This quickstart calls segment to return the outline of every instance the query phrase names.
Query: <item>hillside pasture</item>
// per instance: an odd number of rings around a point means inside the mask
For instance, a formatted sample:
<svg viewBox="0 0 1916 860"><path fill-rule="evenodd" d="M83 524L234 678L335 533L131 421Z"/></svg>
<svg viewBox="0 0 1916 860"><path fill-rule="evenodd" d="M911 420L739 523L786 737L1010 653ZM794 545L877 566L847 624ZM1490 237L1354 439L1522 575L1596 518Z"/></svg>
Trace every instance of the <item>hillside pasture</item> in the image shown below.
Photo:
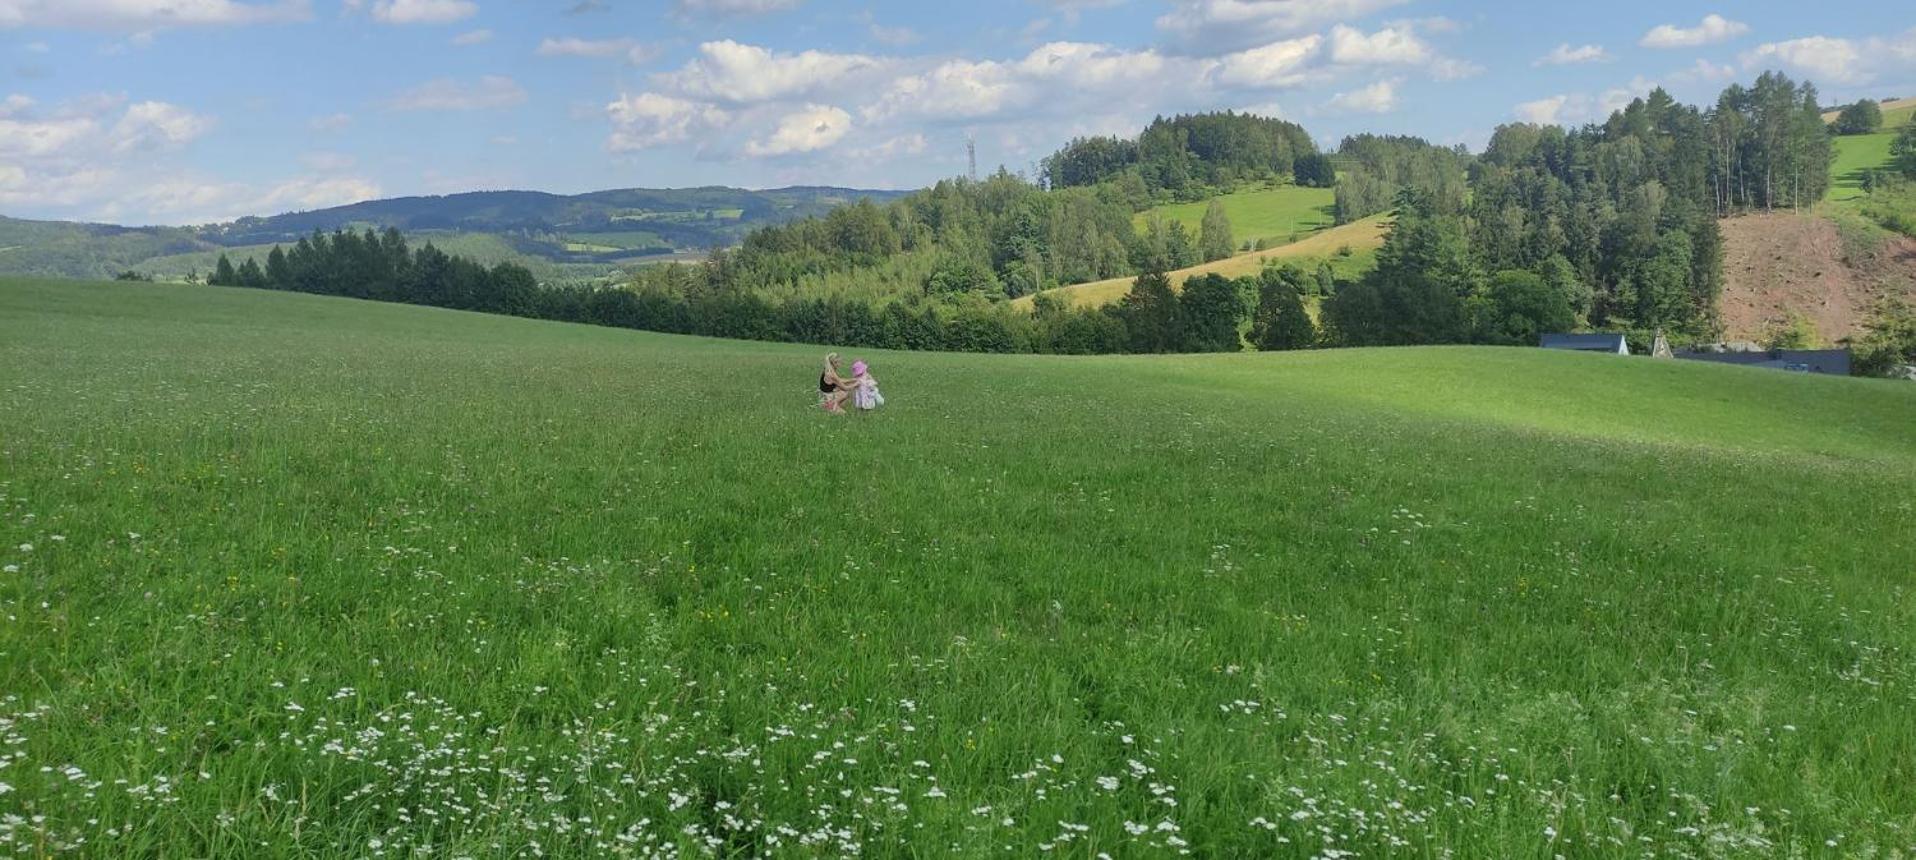
<svg viewBox="0 0 1916 860"><path fill-rule="evenodd" d="M1338 279L1352 279L1375 267L1376 253L1382 246L1391 217L1382 215L1319 232L1297 242L1263 251L1251 252L1169 273L1174 289L1180 289L1188 278L1216 273L1233 278L1259 274L1267 264L1275 262L1292 263L1311 273L1321 263L1329 262ZM1111 279L1049 290L1045 294L1059 298L1072 307L1098 307L1118 302L1127 294L1136 280L1134 276ZM1029 308L1035 303L1032 296L1016 299L1017 306Z"/></svg>
<svg viewBox="0 0 1916 860"><path fill-rule="evenodd" d="M0 281L0 856L232 857L1061 856L1892 856L1916 851L1916 599L1909 560L1916 555L1916 398L1907 385L1687 363L1514 349L1442 348L1215 356L1066 358L868 353L891 403L878 415L834 420L812 406L819 347L711 341L290 294L200 287Z"/></svg>
<svg viewBox="0 0 1916 860"><path fill-rule="evenodd" d="M1840 135L1831 139L1836 158L1832 165L1833 182L1824 200L1831 202L1853 201L1866 196L1862 186L1863 177L1868 171L1882 168L1890 162L1890 147L1901 127L1910 123L1916 114L1916 98L1882 102L1884 122L1882 131L1866 135ZM1833 121L1837 114L1832 112L1825 115L1825 121Z"/></svg>
<svg viewBox="0 0 1916 860"><path fill-rule="evenodd" d="M1334 225L1335 191L1327 188L1312 188L1286 185L1272 188L1258 188L1222 195L1214 199L1222 205L1231 223L1236 244L1266 240L1289 242ZM1139 214L1134 223L1141 229L1152 215L1163 219L1168 223L1181 223L1195 238L1211 200L1160 206Z"/></svg>

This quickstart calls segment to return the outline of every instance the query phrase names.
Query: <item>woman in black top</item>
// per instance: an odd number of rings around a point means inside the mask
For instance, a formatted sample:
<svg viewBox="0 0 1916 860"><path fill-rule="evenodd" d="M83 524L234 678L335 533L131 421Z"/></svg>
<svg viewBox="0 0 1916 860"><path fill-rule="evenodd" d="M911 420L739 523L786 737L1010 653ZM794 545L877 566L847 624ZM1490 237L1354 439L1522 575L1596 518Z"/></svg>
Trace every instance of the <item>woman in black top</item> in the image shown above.
<svg viewBox="0 0 1916 860"><path fill-rule="evenodd" d="M826 358L819 382L821 405L825 411L837 414L844 414L844 404L852 395L854 387L851 381L842 377L839 372L840 356L836 353L829 353Z"/></svg>

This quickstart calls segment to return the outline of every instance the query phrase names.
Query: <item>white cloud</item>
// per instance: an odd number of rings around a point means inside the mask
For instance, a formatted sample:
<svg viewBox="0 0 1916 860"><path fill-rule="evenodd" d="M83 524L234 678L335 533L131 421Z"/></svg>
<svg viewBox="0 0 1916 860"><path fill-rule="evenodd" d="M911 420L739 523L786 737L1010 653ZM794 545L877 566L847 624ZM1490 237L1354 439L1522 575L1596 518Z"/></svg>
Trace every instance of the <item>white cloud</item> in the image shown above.
<svg viewBox="0 0 1916 860"><path fill-rule="evenodd" d="M441 24L454 22L473 16L478 10L477 4L468 0L374 0L371 6L371 14L374 20L390 24Z"/></svg>
<svg viewBox="0 0 1916 860"><path fill-rule="evenodd" d="M879 60L863 55L829 53L811 50L796 54L780 54L761 47L727 40L703 43L699 48L699 55L677 71L657 76L658 84L688 97L739 104L758 103L811 96L861 73L878 71L882 66Z"/></svg>
<svg viewBox="0 0 1916 860"><path fill-rule="evenodd" d="M1743 56L1744 66L1751 66L1774 62L1811 74L1829 83L1854 84L1869 82L1875 76L1869 67L1869 58L1862 47L1848 39L1819 36L1812 36L1781 42L1764 44Z"/></svg>
<svg viewBox="0 0 1916 860"><path fill-rule="evenodd" d="M1739 73L1734 66L1715 64L1706 59L1699 58L1689 67L1674 73L1670 76L1673 80L1684 81L1726 81L1736 77Z"/></svg>
<svg viewBox="0 0 1916 860"><path fill-rule="evenodd" d="M1169 57L1150 50L1130 51L1103 44L1056 42L1040 46L1021 59L1006 62L951 60L923 72L896 77L862 112L868 121L907 116L936 121L1007 118L1035 113L1067 114L1091 109L1108 111L1117 105L1161 104L1167 94L1178 93L1187 101L1217 63Z"/></svg>
<svg viewBox="0 0 1916 860"><path fill-rule="evenodd" d="M1532 66L1561 65L1571 65L1611 61L1612 58L1601 45L1589 44L1574 47L1567 43L1562 43L1547 54L1534 62Z"/></svg>
<svg viewBox="0 0 1916 860"><path fill-rule="evenodd" d="M1515 107L1514 114L1522 121L1540 124L1572 125L1603 120L1613 113L1626 107L1633 101L1656 88L1657 83L1639 75L1624 85L1607 89L1595 95L1584 93L1561 94L1520 104Z"/></svg>
<svg viewBox="0 0 1916 860"><path fill-rule="evenodd" d="M377 186L351 177L307 176L267 186L230 183L182 172L169 154L207 135L215 120L177 104L150 100L132 102L115 95L96 95L46 107L18 95L0 101L0 206L44 216L135 221L139 223L201 223L297 205L338 202L341 198L377 196ZM341 164L319 165L342 170Z"/></svg>
<svg viewBox="0 0 1916 860"><path fill-rule="evenodd" d="M1417 37L1409 26L1392 26L1368 35L1359 30L1339 24L1331 29L1330 54L1333 62L1349 65L1417 65L1429 62L1434 58L1434 53L1427 44Z"/></svg>
<svg viewBox="0 0 1916 860"><path fill-rule="evenodd" d="M1306 81L1305 68L1317 54L1324 39L1316 34L1296 39L1281 41L1223 57L1216 68L1215 79L1224 86L1267 89L1295 86Z"/></svg>
<svg viewBox="0 0 1916 860"><path fill-rule="evenodd" d="M1854 39L1817 35L1780 42L1763 44L1741 56L1745 68L1767 65L1780 65L1809 76L1818 83L1851 86L1874 83L1886 75L1906 80L1916 75L1916 27L1891 36Z"/></svg>
<svg viewBox="0 0 1916 860"><path fill-rule="evenodd" d="M1408 0L1172 0L1173 10L1157 19L1156 26L1175 46L1187 52L1210 56L1255 46L1334 22L1353 20L1402 3Z"/></svg>
<svg viewBox="0 0 1916 860"><path fill-rule="evenodd" d="M615 127L607 142L607 150L614 152L629 152L687 140L693 136L723 126L730 117L725 111L715 106L648 92L633 96L625 96L606 106L606 114Z"/></svg>
<svg viewBox="0 0 1916 860"><path fill-rule="evenodd" d="M543 39L536 50L537 55L549 57L573 57L600 58L627 55L636 47L636 42L628 38L619 38L595 40L568 37Z"/></svg>
<svg viewBox="0 0 1916 860"><path fill-rule="evenodd" d="M1333 64L1349 67L1416 66L1425 67L1434 79L1446 81L1473 76L1481 72L1482 68L1470 62L1444 57L1415 33L1416 22L1399 21L1371 34L1341 24L1332 29L1328 49L1329 58Z"/></svg>
<svg viewBox="0 0 1916 860"><path fill-rule="evenodd" d="M100 124L96 119L85 117L36 119L18 118L10 115L0 118L0 156L9 159L29 159L53 156L67 151L81 142L100 134Z"/></svg>
<svg viewBox="0 0 1916 860"><path fill-rule="evenodd" d="M1263 102L1242 107L1237 109L1239 113L1274 119L1283 119L1287 114L1278 102Z"/></svg>
<svg viewBox="0 0 1916 860"><path fill-rule="evenodd" d="M999 113L1015 102L1022 102L1023 90L1008 65L992 61L953 60L939 65L924 73L902 77L892 82L881 97L863 110L867 119L879 119L902 115L964 119L977 118Z"/></svg>
<svg viewBox="0 0 1916 860"><path fill-rule="evenodd" d="M1696 27L1684 28L1669 24L1659 25L1648 32L1639 42L1642 47L1661 48L1693 47L1718 43L1746 34L1750 30L1747 25L1713 13L1706 16Z"/></svg>
<svg viewBox="0 0 1916 860"><path fill-rule="evenodd" d="M373 181L350 177L302 177L280 183L270 189L248 211L269 212L289 207L308 210L334 207L379 198L382 194L381 187Z"/></svg>
<svg viewBox="0 0 1916 860"><path fill-rule="evenodd" d="M176 148L196 140L212 128L213 120L167 102L145 101L130 105L112 131L115 150L122 152Z"/></svg>
<svg viewBox="0 0 1916 860"><path fill-rule="evenodd" d="M1563 111L1570 100L1569 95L1558 95L1546 98L1519 104L1515 110L1516 115L1524 122L1543 125L1552 125L1561 124Z"/></svg>
<svg viewBox="0 0 1916 860"><path fill-rule="evenodd" d="M278 0L274 2L239 2L235 0L0 0L0 29L23 27L54 27L112 31L137 30L178 26L242 25L306 20L311 17L310 0Z"/></svg>
<svg viewBox="0 0 1916 860"><path fill-rule="evenodd" d="M1335 111L1353 113L1388 113L1395 110L1397 106L1396 86L1398 82L1393 80L1377 82L1357 90L1339 93L1333 96L1326 106Z"/></svg>
<svg viewBox="0 0 1916 860"><path fill-rule="evenodd" d="M814 152L834 145L851 131L852 119L849 113L837 107L822 105L806 105L803 109L785 116L767 138L746 143L745 154L754 157L767 157Z"/></svg>
<svg viewBox="0 0 1916 860"><path fill-rule="evenodd" d="M482 44L491 41L494 37L494 33L488 29L478 29L459 34L452 39L451 43L456 46L470 46Z"/></svg>
<svg viewBox="0 0 1916 860"><path fill-rule="evenodd" d="M195 176L171 176L138 183L104 204L98 211L110 217L122 218L139 213L145 223L192 224L224 223L243 216L323 209L381 197L381 187L372 181L353 177L304 175L268 185L226 183Z"/></svg>
<svg viewBox="0 0 1916 860"><path fill-rule="evenodd" d="M1134 83L1158 79L1170 64L1166 58L1154 51L1130 51L1100 44L1069 42L1054 42L1039 47L1016 64L1017 71L1030 78L1051 81L1076 88L1100 88L1128 82Z"/></svg>
<svg viewBox="0 0 1916 860"><path fill-rule="evenodd" d="M501 76L486 76L475 82L468 83L448 78L437 79L400 93L386 102L387 109L398 111L466 111L508 108L524 103L528 94L512 78Z"/></svg>

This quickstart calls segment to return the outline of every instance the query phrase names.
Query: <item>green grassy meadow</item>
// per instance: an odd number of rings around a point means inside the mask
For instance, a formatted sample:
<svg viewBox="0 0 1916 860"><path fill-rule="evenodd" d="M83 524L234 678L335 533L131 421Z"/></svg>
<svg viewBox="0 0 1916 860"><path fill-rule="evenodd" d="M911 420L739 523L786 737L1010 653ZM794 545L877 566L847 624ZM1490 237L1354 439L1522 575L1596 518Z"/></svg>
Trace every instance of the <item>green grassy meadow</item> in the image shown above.
<svg viewBox="0 0 1916 860"><path fill-rule="evenodd" d="M1288 242L1334 225L1335 190L1294 186L1258 188L1222 195L1213 199L1221 203L1232 225L1234 238L1239 244L1267 239ZM1194 238L1197 234L1210 200L1160 206L1137 215L1136 223L1141 226L1154 214L1168 222L1182 223Z"/></svg>
<svg viewBox="0 0 1916 860"><path fill-rule="evenodd" d="M1904 99L1884 105L1882 131L1866 135L1841 135L1831 138L1836 158L1832 166L1832 184L1824 200L1831 202L1855 201L1867 196L1862 183L1866 172L1884 167L1889 163L1891 155L1890 147L1901 128L1916 118L1916 99Z"/></svg>
<svg viewBox="0 0 1916 860"><path fill-rule="evenodd" d="M0 855L150 857L1036 856L1372 857L1911 856L1916 838L1916 389L1906 384L1524 349L1444 348L1205 356L1074 358L867 353L891 403L876 415L833 419L813 407L820 348L682 338L309 296L215 288L0 280Z"/></svg>

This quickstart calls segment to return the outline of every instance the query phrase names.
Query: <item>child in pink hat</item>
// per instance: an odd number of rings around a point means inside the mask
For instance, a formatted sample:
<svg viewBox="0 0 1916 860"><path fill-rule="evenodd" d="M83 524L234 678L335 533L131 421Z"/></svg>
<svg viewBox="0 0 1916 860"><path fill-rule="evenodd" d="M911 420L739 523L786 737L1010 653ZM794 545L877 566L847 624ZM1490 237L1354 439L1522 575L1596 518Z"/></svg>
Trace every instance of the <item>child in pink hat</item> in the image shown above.
<svg viewBox="0 0 1916 860"><path fill-rule="evenodd" d="M852 366L853 406L860 411L872 411L884 404L884 398L880 392L875 377L870 375L868 363L858 359Z"/></svg>

